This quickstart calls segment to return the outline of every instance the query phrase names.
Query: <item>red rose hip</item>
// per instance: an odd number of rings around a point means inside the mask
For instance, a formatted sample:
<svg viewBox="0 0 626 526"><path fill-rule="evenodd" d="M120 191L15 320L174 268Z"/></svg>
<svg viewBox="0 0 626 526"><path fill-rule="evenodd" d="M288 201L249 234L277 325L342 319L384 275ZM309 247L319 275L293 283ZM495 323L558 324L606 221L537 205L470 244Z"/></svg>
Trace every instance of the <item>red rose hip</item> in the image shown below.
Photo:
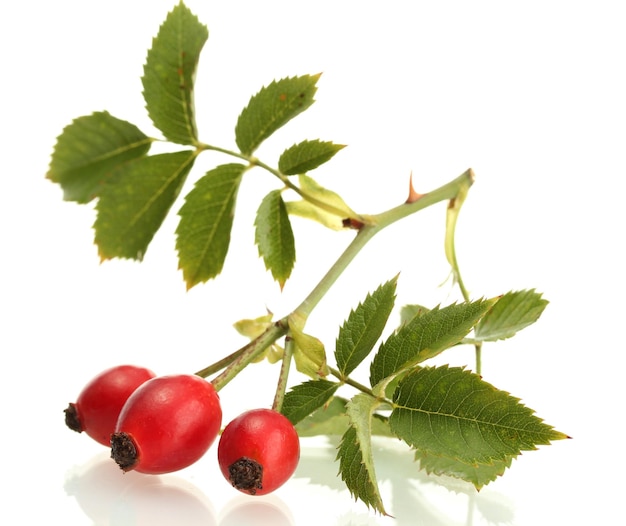
<svg viewBox="0 0 626 526"><path fill-rule="evenodd" d="M132 365L120 365L105 370L92 379L82 390L75 403L70 403L64 411L66 425L71 429L78 432L84 432L99 443L109 446L111 434L114 432L120 411L128 398L137 388L151 378L155 377L155 373L145 368Z"/></svg>
<svg viewBox="0 0 626 526"><path fill-rule="evenodd" d="M251 495L262 495L272 492L284 484L293 474L298 464L300 453L299 437L293 425L284 415L269 409L255 409L242 414L228 424L221 435L218 448L218 461L223 475L236 489Z"/></svg>
<svg viewBox="0 0 626 526"><path fill-rule="evenodd" d="M129 397L120 414L115 431L111 438L111 456L124 471L135 470L142 473L159 474L180 470L192 464L202 457L214 441L220 430L222 415L219 397L211 383L195 375L182 374L157 377L146 382Z"/></svg>

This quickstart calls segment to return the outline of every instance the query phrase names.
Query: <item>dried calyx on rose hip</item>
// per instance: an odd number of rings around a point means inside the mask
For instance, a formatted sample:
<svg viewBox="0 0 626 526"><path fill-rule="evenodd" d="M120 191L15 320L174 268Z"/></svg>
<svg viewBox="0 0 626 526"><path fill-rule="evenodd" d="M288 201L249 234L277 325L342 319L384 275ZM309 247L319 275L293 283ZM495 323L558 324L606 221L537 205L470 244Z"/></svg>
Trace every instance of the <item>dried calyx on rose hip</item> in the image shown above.
<svg viewBox="0 0 626 526"><path fill-rule="evenodd" d="M110 446L110 438L115 428L121 409L131 394L141 385L155 376L154 372L146 368L132 365L119 365L101 372L90 381L81 391L75 403L70 403L65 410L65 423L71 429L77 432L84 432L98 442L106 446Z"/></svg>
<svg viewBox="0 0 626 526"><path fill-rule="evenodd" d="M221 435L218 447L218 460L223 476L239 491L252 495L262 495L272 492L284 484L294 473L299 461L300 453L299 437L294 427L288 419L280 413L269 409L255 409L243 413L228 424Z"/></svg>
<svg viewBox="0 0 626 526"><path fill-rule="evenodd" d="M192 464L202 457L217 437L221 426L222 414L219 396L211 383L195 375L182 374L157 377L150 380L137 389L128 399L120 414L115 431L111 437L111 456L123 471L135 470L142 473L159 474L180 470Z"/></svg>

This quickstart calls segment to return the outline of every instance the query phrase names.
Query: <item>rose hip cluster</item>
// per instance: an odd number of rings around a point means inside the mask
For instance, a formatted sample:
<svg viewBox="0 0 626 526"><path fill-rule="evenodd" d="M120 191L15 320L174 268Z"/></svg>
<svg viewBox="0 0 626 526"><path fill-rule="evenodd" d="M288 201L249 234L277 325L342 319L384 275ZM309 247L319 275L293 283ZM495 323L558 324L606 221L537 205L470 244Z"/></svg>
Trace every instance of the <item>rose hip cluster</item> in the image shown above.
<svg viewBox="0 0 626 526"><path fill-rule="evenodd" d="M83 431L98 442L111 447L111 456L124 472L133 470L147 474L161 474L180 470L194 463L204 455L220 433L222 414L219 396L212 383L198 376L189 374L158 376L146 368L130 365L120 365L104 371L91 380L82 390L75 403L70 403L65 412L65 422L70 429L79 432ZM241 414L224 428L218 444L218 462L223 475L236 489L251 495L262 495L274 491L289 479L297 467L300 452L298 435L290 421L279 412L269 409L254 409Z"/></svg>

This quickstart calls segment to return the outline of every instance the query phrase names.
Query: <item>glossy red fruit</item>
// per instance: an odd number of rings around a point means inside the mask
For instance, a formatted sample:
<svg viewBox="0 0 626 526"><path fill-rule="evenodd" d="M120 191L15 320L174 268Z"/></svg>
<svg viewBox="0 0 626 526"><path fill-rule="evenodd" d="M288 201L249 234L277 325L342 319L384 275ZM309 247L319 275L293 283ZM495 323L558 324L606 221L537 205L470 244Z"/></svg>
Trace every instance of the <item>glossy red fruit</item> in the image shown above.
<svg viewBox="0 0 626 526"><path fill-rule="evenodd" d="M223 475L236 489L251 495L262 495L272 492L284 484L293 474L298 464L300 454L299 437L293 425L284 415L269 409L255 409L242 414L229 423L224 430L220 439L218 449L218 461Z"/></svg>
<svg viewBox="0 0 626 526"><path fill-rule="evenodd" d="M124 471L135 470L142 473L159 474L180 470L192 464L204 455L219 433L222 415L219 397L211 383L195 375L180 374L153 378L141 386L129 397L120 414L115 431L111 438L112 457Z"/></svg>
<svg viewBox="0 0 626 526"><path fill-rule="evenodd" d="M132 365L119 365L103 371L91 380L82 390L75 403L70 403L65 411L65 421L67 426L74 431L87 433L93 439L106 446L110 446L110 438L115 428L121 409L131 394L141 385L156 375L148 369Z"/></svg>

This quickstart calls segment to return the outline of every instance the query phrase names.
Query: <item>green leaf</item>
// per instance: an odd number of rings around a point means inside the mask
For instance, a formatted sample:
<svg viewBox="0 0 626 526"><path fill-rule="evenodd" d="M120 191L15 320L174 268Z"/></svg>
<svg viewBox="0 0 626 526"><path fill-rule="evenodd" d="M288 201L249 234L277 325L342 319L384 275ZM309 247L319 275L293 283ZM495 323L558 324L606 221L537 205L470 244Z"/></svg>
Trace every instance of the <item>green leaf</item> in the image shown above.
<svg viewBox="0 0 626 526"><path fill-rule="evenodd" d="M317 380L311 380L295 386L285 395L281 412L295 425L324 405L330 400L340 384L336 382L321 379Z"/></svg>
<svg viewBox="0 0 626 526"><path fill-rule="evenodd" d="M396 277L382 285L370 295L351 312L348 318L340 329L336 344L335 357L340 372L347 377L368 355L380 337L394 305L397 276Z"/></svg>
<svg viewBox="0 0 626 526"><path fill-rule="evenodd" d="M505 472L511 465L513 457L508 457L504 460L496 460L489 464L480 463L468 464L452 458L433 455L417 450L415 454L416 461L419 461L420 468L424 470L429 474L434 474L440 476L447 476L457 478L472 483L478 491L489 483L495 480Z"/></svg>
<svg viewBox="0 0 626 526"><path fill-rule="evenodd" d="M321 209L342 218L352 218L359 219L359 215L350 208L338 194L321 186L313 179L307 175L301 174L299 178L301 194L305 199Z"/></svg>
<svg viewBox="0 0 626 526"><path fill-rule="evenodd" d="M279 189L269 193L262 201L257 213L255 223L255 241L257 245L259 254L263 258L266 269L270 270L274 279L279 283L282 288L289 277L293 268L296 256L294 236L288 214Z"/></svg>
<svg viewBox="0 0 626 526"><path fill-rule="evenodd" d="M455 459L466 464L504 462L526 450L535 450L537 445L547 445L552 441L567 438L564 434L555 430L534 414L533 410L523 405L520 400L482 380L480 376L462 368L444 366L419 368L407 375L400 383L393 397L395 406L390 417L390 425L393 432L410 445L426 453Z"/></svg>
<svg viewBox="0 0 626 526"><path fill-rule="evenodd" d="M340 466L340 474L351 494L373 508L380 513L386 515L376 477L371 442L371 429L372 415L375 408L380 402L366 394L358 394L347 404L347 413L350 419L350 426L343 436L337 455Z"/></svg>
<svg viewBox="0 0 626 526"><path fill-rule="evenodd" d="M266 315L253 319L242 319L232 324L239 334L253 340L268 330L273 323L273 315L269 310ZM281 360L284 355L284 349L276 343L273 343L261 354L251 361L257 363L267 359L269 363L274 364Z"/></svg>
<svg viewBox="0 0 626 526"><path fill-rule="evenodd" d="M52 156L47 178L61 185L65 200L86 203L97 196L104 182L112 170L125 162L145 155L150 149L152 139L143 134L137 127L130 123L111 116L108 112L96 112L90 115L79 117L63 129L57 140Z"/></svg>
<svg viewBox="0 0 626 526"><path fill-rule="evenodd" d="M317 338L303 332L297 324L293 324L290 318L290 325L291 337L293 338L295 345L293 357L297 370L315 380L328 375L325 349L323 343Z"/></svg>
<svg viewBox="0 0 626 526"><path fill-rule="evenodd" d="M273 323L273 313L269 312L267 314L253 319L242 319L232 324L239 334L253 340L265 332Z"/></svg>
<svg viewBox="0 0 626 526"><path fill-rule="evenodd" d="M400 313L401 325L411 321L414 317L423 315L431 310L421 305L415 304L410 304L402 307Z"/></svg>
<svg viewBox="0 0 626 526"><path fill-rule="evenodd" d="M370 377L371 385L375 386L380 382L406 370L411 367L432 357L462 340L478 321L489 309L496 300L480 300L476 301L454 304L441 308L437 307L419 316L414 317L410 321L403 325L381 345L372 362L370 370Z"/></svg>
<svg viewBox="0 0 626 526"><path fill-rule="evenodd" d="M451 267L454 282L460 285L461 291L465 288L462 281L459 267L456 256L455 237L457 220L462 206L467 196L469 190L474 180L473 170L471 168L465 171L463 176L464 183L458 188L456 196L450 200L446 212L446 223L444 243L445 255Z"/></svg>
<svg viewBox="0 0 626 526"><path fill-rule="evenodd" d="M330 213L322 209L308 201L304 200L299 200L297 201L289 201L285 202L286 207L289 215L297 216L315 221L330 229L338 231L345 228L341 217Z"/></svg>
<svg viewBox="0 0 626 526"><path fill-rule="evenodd" d="M333 396L329 401L304 419L299 421L296 426L299 436L303 437L314 436L340 436L344 434L350 424L350 420L346 412L347 400L341 397ZM372 418L371 427L371 432L373 436L397 437L391 432L387 417L375 413Z"/></svg>
<svg viewBox="0 0 626 526"><path fill-rule="evenodd" d="M167 16L152 44L147 56L142 79L144 97L149 115L155 125L168 140L179 144L192 145L196 144L198 139L195 118L194 95L194 86L195 74L201 50L208 38L208 31L181 1Z"/></svg>
<svg viewBox="0 0 626 526"><path fill-rule="evenodd" d="M177 237L176 247L178 251L179 265L188 289L199 283L204 282L217 276L222 270L229 246L237 194L243 174L246 168L243 164L232 163L219 166L211 170L196 182L195 187L186 195L184 204L179 211L180 221L176 231Z"/></svg>
<svg viewBox="0 0 626 526"><path fill-rule="evenodd" d="M144 157L130 161L114 169L101 191L96 207L98 214L94 225L96 242L101 259L121 258L142 259L152 238L162 223L178 195L195 159L195 154L191 150Z"/></svg>
<svg viewBox="0 0 626 526"><path fill-rule="evenodd" d="M264 87L255 95L251 99L240 115L235 128L236 143L242 154L251 155L263 141L293 118L311 106L317 88L316 83L321 74L317 74L282 79L271 83L266 87Z"/></svg>
<svg viewBox="0 0 626 526"><path fill-rule="evenodd" d="M509 292L500 297L490 311L486 313L476 326L474 334L475 339L481 341L493 341L511 337L524 328L536 322L548 304L547 300L543 299L541 294L531 289L521 291Z"/></svg>
<svg viewBox="0 0 626 526"><path fill-rule="evenodd" d="M318 140L305 140L291 147L283 152L279 159L279 170L286 175L293 175L302 174L312 170L331 159L337 152L346 146L329 142L325 142Z"/></svg>

